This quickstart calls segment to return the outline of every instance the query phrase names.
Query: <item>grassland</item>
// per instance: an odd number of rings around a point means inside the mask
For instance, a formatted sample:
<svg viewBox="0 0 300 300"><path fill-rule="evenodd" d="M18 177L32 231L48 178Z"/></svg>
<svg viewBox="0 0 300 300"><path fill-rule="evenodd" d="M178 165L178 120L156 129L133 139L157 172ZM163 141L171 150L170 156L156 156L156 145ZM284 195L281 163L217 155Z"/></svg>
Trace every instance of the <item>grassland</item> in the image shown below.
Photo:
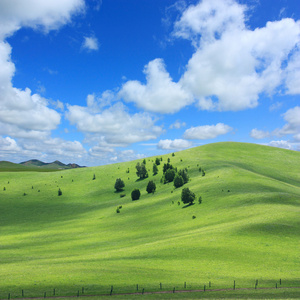
<svg viewBox="0 0 300 300"><path fill-rule="evenodd" d="M232 287L235 279L236 288L253 287L258 279L258 286L274 287L282 279L282 287L300 286L299 246L300 164L300 153L281 149L242 143L217 143L203 146L164 156L157 175L151 175L154 157L146 159L150 178L138 181L135 172L136 161L91 168L75 169L47 173L25 172L0 172L0 256L1 260L0 277L0 298L7 298L8 291L15 297L21 297L21 290L26 291L26 296L35 296L45 291L49 296L56 288L56 295L74 295L75 291L85 289L85 293L95 294L108 293L113 285L114 292L132 292L143 288L147 291L159 290L162 282L162 289L199 289L205 285L215 289ZM202 195L203 203L185 207L177 204L182 188L177 189L170 183L165 185L160 183L163 163L167 162L167 157L177 169L187 168L191 180L183 187L188 187L198 196ZM125 183L125 198L113 190L116 178L122 178ZM154 180L157 187L155 195L147 194L146 187L149 180ZM142 194L139 201L131 201L130 194L134 188L139 188ZM62 197L57 195L58 187L63 191ZM116 207L122 205L121 213L117 214ZM202 176L199 167L205 169L206 175Z"/></svg>

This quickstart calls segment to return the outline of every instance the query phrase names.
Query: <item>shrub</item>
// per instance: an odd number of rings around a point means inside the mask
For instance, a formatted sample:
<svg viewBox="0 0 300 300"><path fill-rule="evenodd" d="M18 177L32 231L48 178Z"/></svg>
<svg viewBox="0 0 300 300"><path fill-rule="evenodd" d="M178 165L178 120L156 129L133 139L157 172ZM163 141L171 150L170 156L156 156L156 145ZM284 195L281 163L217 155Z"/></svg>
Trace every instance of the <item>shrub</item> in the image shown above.
<svg viewBox="0 0 300 300"><path fill-rule="evenodd" d="M114 187L116 190L117 191L122 191L125 186L125 185L124 181L120 178L116 179L116 181Z"/></svg>
<svg viewBox="0 0 300 300"><path fill-rule="evenodd" d="M6 191L6 188L4 186L3 191Z"/></svg>
<svg viewBox="0 0 300 300"><path fill-rule="evenodd" d="M61 196L62 194L62 192L60 188L59 188L58 192L58 196Z"/></svg>
<svg viewBox="0 0 300 300"><path fill-rule="evenodd" d="M131 197L133 201L136 200L138 200L140 197L140 190L138 189L134 189L131 194Z"/></svg>
<svg viewBox="0 0 300 300"><path fill-rule="evenodd" d="M154 193L156 189L156 185L155 184L151 179L148 183L148 184L146 189L147 193Z"/></svg>
<svg viewBox="0 0 300 300"><path fill-rule="evenodd" d="M173 158L175 155L173 152L172 154Z"/></svg>
<svg viewBox="0 0 300 300"><path fill-rule="evenodd" d="M193 215L192 218L193 219L195 219L197 217Z"/></svg>
<svg viewBox="0 0 300 300"><path fill-rule="evenodd" d="M192 191L191 192L189 188L185 188L182 190L181 199L184 204L189 204L189 205L193 204L193 203L195 199L195 195Z"/></svg>
<svg viewBox="0 0 300 300"><path fill-rule="evenodd" d="M177 188L181 187L182 185L183 187L184 181L181 175L177 174L176 175L174 179L174 186Z"/></svg>
<svg viewBox="0 0 300 300"><path fill-rule="evenodd" d="M120 209L118 207L116 210L116 213L120 213Z"/></svg>
<svg viewBox="0 0 300 300"><path fill-rule="evenodd" d="M95 173L93 176L93 180L97 179L96 178Z"/></svg>
<svg viewBox="0 0 300 300"><path fill-rule="evenodd" d="M201 204L202 202L202 197L200 196L198 200L198 203Z"/></svg>

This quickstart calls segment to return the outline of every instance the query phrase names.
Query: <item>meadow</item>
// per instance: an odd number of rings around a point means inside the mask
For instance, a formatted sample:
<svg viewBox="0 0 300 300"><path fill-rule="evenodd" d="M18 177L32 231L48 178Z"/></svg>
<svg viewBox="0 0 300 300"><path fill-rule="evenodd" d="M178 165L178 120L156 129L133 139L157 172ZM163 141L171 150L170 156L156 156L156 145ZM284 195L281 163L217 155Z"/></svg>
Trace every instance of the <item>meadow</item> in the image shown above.
<svg viewBox="0 0 300 300"><path fill-rule="evenodd" d="M101 294L143 291L202 289L205 285L207 289L270 287L300 287L299 235L300 173L300 152L244 143L216 143L161 156L162 160L157 176L152 174L152 167L156 157L145 158L149 176L141 181L137 178L135 165L141 160L96 167L49 172L0 172L0 299L23 297L30 297L47 295L64 296L80 294ZM179 169L187 168L190 181L182 187L175 189L173 183L161 184L162 169L168 158L173 166ZM195 205L186 206L180 203L181 189L188 186L196 195ZM114 185L117 178L123 179L125 187L123 192L115 192ZM130 194L135 187L141 190L141 199L132 202ZM145 192L149 180L156 182L156 191L153 195ZM200 167L205 170L205 177L198 171ZM298 290L289 295L300 297ZM118 206L122 206L119 213L115 213ZM200 195L203 203L197 202ZM59 187L63 195L58 196Z"/></svg>

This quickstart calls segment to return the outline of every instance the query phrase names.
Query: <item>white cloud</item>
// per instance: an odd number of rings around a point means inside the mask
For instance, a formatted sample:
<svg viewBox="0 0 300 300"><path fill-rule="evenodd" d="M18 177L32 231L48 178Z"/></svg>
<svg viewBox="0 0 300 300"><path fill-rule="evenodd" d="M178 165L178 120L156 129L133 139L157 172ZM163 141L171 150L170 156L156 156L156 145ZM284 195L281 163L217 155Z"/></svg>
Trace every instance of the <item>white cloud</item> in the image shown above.
<svg viewBox="0 0 300 300"><path fill-rule="evenodd" d="M268 144L269 146L281 148L291 150L293 149L293 145L289 142L284 140L279 140L281 141L272 141L269 143Z"/></svg>
<svg viewBox="0 0 300 300"><path fill-rule="evenodd" d="M51 101L44 98L38 94L33 94L29 88L22 90L13 86L12 81L16 68L14 64L11 60L11 55L12 47L4 40L22 27L30 27L34 29L39 29L45 32L58 28L71 20L73 14L84 11L85 5L83 0L58 0L48 1L30 0L26 1L18 0L4 0L0 2L0 122L2 126L1 134L8 135L15 137L27 137L33 138L39 131L42 136L47 135L60 124L61 118L60 114L55 110L50 108ZM63 108L62 102L56 101L57 107Z"/></svg>
<svg viewBox="0 0 300 300"><path fill-rule="evenodd" d="M118 95L128 102L134 102L138 107L152 112L165 113L174 113L178 111L182 108L192 103L193 99L189 93L182 88L180 84L173 82L168 72L166 71L164 63L162 59L155 59L147 64L144 69L144 72L146 76L147 83L143 84L138 81L126 81Z"/></svg>
<svg viewBox="0 0 300 300"><path fill-rule="evenodd" d="M245 7L232 0L204 0L195 5L190 5L183 13L180 19L175 23L173 35L179 37L193 40L195 44L198 44L199 35L201 35L202 42L207 43L213 41L217 37L221 36L225 31L229 31L233 29L245 29L244 21L245 23L244 13L246 7Z"/></svg>
<svg viewBox="0 0 300 300"><path fill-rule="evenodd" d="M17 144L17 142L13 139L9 137L4 137L6 138L0 137L0 153L2 153L8 151L10 152L8 153L15 153L20 151L21 149Z"/></svg>
<svg viewBox="0 0 300 300"><path fill-rule="evenodd" d="M57 29L70 21L72 16L76 13L81 12L85 9L85 5L84 0L53 0L49 1L31 0L24 1L22 0L2 0L0 3L0 40L9 36L22 27L30 27L36 29L40 29L46 32L55 29Z"/></svg>
<svg viewBox="0 0 300 300"><path fill-rule="evenodd" d="M201 139L199 140L212 139L217 137L217 136L226 134L232 130L233 129L229 126L222 123L219 123L215 125L207 125L195 127L191 127L191 128L186 130L184 134L184 138L187 139Z"/></svg>
<svg viewBox="0 0 300 300"><path fill-rule="evenodd" d="M83 49L86 49L90 51L94 50L98 50L99 49L99 45L98 41L96 37L84 37L84 40L82 45Z"/></svg>
<svg viewBox="0 0 300 300"><path fill-rule="evenodd" d="M178 121L176 121L168 127L171 129L180 129L181 127L185 127L186 125L186 123L185 122L181 122L177 120Z"/></svg>
<svg viewBox="0 0 300 300"><path fill-rule="evenodd" d="M274 22L268 22L265 27L249 30L245 24L246 19L245 14L247 7L239 4L233 0L202 0L198 4L189 6L182 14L174 26L173 36L191 40L197 50L189 61L185 72L178 83L185 91L192 94L197 101L198 107L203 110L236 111L256 107L261 93L273 94L282 83L286 82L287 92L292 94L299 93L299 84L300 73L299 60L300 28L300 23L290 19L284 19Z"/></svg>
<svg viewBox="0 0 300 300"><path fill-rule="evenodd" d="M157 148L160 149L167 150L178 149L184 149L192 146L192 143L189 141L182 139L176 139L172 140L166 139L164 140L160 140L157 145Z"/></svg>
<svg viewBox="0 0 300 300"><path fill-rule="evenodd" d="M273 134L278 136L282 136L289 135L289 134L294 135L296 139L300 132L300 106L296 106L296 107L290 109L285 113L283 115L285 121L287 122L282 128L274 130Z"/></svg>
<svg viewBox="0 0 300 300"><path fill-rule="evenodd" d="M67 119L73 124L75 124L78 130L85 133L92 133L98 138L104 137L105 142L111 144L128 145L132 143L154 139L158 137L163 131L161 127L155 125L155 120L145 113L136 113L131 115L126 111L126 107L121 103L119 102L108 108L96 113L88 107L74 106L69 105L67 114L66 115Z"/></svg>
<svg viewBox="0 0 300 300"><path fill-rule="evenodd" d="M266 138L270 136L270 133L266 131L259 130L255 128L256 129L252 129L250 133L250 136L255 139L262 139Z"/></svg>

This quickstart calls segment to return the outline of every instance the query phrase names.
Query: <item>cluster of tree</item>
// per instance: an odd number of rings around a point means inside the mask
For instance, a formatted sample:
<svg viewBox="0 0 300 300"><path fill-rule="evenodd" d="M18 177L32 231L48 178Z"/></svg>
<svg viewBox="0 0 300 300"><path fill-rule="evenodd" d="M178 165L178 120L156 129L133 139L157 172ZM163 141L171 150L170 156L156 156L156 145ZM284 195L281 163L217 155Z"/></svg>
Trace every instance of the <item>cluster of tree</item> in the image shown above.
<svg viewBox="0 0 300 300"><path fill-rule="evenodd" d="M146 168L146 164L143 162L147 162L144 160L140 165L139 161L136 166L137 172L136 171L137 176L141 179L147 178L148 177L148 173Z"/></svg>
<svg viewBox="0 0 300 300"><path fill-rule="evenodd" d="M169 162L166 164L164 164L163 168L163 172L164 174L161 181L165 184L166 183L170 182L174 182L174 186L177 188L182 186L188 182L189 181L189 177L186 168L178 171L176 167L175 169Z"/></svg>
<svg viewBox="0 0 300 300"><path fill-rule="evenodd" d="M183 188L182 190L181 197L181 201L185 204L192 205L194 202L196 198L196 195L188 188ZM203 203L202 202L202 198L203 197L199 196L198 201L199 204Z"/></svg>

